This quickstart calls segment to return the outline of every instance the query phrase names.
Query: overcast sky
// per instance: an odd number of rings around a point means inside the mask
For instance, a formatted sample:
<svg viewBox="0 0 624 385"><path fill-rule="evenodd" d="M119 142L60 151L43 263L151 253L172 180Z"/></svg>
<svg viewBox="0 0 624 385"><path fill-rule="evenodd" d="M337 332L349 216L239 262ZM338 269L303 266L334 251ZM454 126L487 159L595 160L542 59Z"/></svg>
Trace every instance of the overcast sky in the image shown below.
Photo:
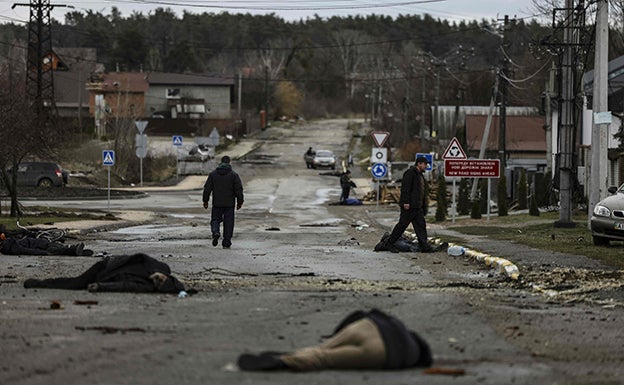
<svg viewBox="0 0 624 385"><path fill-rule="evenodd" d="M62 5L72 6L79 11L92 10L106 15L110 14L111 8L116 6L126 18L134 12L139 12L147 15L156 8L170 8L180 16L185 10L192 13L218 13L222 12L260 14L273 13L289 21L293 21L312 17L316 14L322 17L375 14L381 14L395 17L401 14L428 14L436 18L452 20L491 20L502 19L505 15L529 20L534 15L534 11L531 0L421 0L417 1L397 0L374 1L370 0L275 0L271 1L259 0L161 0L150 1L130 0L91 0L73 1L51 0L50 4L55 5L52 11L52 17L60 21L64 21L64 14L71 10ZM0 0L0 23L13 22L27 22L29 15L29 6L17 6L12 9L13 4L29 4L29 0L13 1Z"/></svg>

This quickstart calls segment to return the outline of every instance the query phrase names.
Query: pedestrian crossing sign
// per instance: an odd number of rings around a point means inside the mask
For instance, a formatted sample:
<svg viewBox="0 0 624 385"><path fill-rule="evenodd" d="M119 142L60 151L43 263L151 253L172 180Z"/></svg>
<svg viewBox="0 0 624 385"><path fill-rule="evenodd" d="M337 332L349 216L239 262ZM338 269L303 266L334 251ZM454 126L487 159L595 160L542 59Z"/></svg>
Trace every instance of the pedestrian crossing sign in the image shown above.
<svg viewBox="0 0 624 385"><path fill-rule="evenodd" d="M115 152L112 150L104 150L102 154L102 161L103 165L108 166L113 166L115 162Z"/></svg>
<svg viewBox="0 0 624 385"><path fill-rule="evenodd" d="M173 137L172 135L172 140L173 146L182 146L183 142L183 136L179 135L174 135Z"/></svg>

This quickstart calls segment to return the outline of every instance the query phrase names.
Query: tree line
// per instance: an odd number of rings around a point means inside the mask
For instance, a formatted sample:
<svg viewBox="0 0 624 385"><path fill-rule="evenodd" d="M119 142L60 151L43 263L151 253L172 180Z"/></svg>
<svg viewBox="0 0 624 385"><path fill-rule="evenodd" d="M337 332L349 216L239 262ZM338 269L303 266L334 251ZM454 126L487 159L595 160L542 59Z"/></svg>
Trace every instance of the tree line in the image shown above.
<svg viewBox="0 0 624 385"><path fill-rule="evenodd" d="M185 13L179 17L170 9L160 8L147 15L136 13L125 17L114 7L110 14L74 11L66 13L64 22L52 20L53 47L96 47L99 62L105 64L106 70L210 73L243 78L244 108L253 109L270 108L274 115L292 111L280 111L281 104L275 95L280 83L287 82L285 93L296 92L304 96L301 105L292 107L303 115L322 115L373 110L372 102L377 101L376 110L384 109L396 117L408 116L415 120L427 120L422 114L424 103L428 109L435 99L440 104L454 104L483 105L489 104L493 78L504 59L515 64L508 76L520 78L535 73L549 57L537 57L531 48L550 33L550 27L533 21L516 20L505 26L499 21L448 22L425 15L402 15L395 18L377 15L323 18L317 17L288 23L276 14L262 15L220 13ZM509 105L536 105L544 86L545 72L518 88L510 90ZM10 43L16 38L27 40L27 26L10 23L0 25L0 53L6 57Z"/></svg>

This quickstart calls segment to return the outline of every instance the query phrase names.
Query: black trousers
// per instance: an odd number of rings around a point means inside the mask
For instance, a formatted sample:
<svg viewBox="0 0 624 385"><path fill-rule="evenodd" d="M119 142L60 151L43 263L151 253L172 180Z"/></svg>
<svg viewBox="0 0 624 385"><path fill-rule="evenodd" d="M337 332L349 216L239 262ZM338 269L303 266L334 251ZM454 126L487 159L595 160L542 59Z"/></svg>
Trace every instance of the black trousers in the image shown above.
<svg viewBox="0 0 624 385"><path fill-rule="evenodd" d="M340 198L340 202L342 202L349 198L350 191L351 187L350 185L342 185L341 188L342 190Z"/></svg>
<svg viewBox="0 0 624 385"><path fill-rule="evenodd" d="M406 210L401 206L400 217L398 222L394 227L390 235L386 240L387 244L393 244L400 238L411 223L416 234L419 246L422 251L429 248L425 217L423 208L411 208Z"/></svg>
<svg viewBox="0 0 624 385"><path fill-rule="evenodd" d="M221 234L220 227L221 223L223 223L223 238L222 245L226 247L230 247L234 229L235 221L235 207L214 207L213 205L211 213L211 230L213 234Z"/></svg>

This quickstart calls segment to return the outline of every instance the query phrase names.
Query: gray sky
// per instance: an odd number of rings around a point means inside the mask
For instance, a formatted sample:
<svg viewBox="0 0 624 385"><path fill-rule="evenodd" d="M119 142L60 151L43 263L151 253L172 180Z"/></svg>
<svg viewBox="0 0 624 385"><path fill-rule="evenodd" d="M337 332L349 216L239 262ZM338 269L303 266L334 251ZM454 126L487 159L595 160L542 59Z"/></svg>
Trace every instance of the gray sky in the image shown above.
<svg viewBox="0 0 624 385"><path fill-rule="evenodd" d="M429 14L435 18L446 19L454 21L465 20L492 20L501 19L506 16L529 19L535 14L530 0L419 0L415 1L401 0L385 0L381 1L365 0L275 0L271 1L259 0L158 0L152 1L130 0L91 0L73 1L51 0L51 5L58 5L52 11L52 18L63 21L64 14L71 10L60 5L70 5L81 11L91 10L109 15L112 7L116 7L121 11L123 16L130 16L134 11L147 14L157 8L170 8L179 15L186 11L193 13L219 13L223 12L259 14L274 13L288 21L292 21L312 17L316 14L323 18L334 16L381 14L395 17L401 14ZM28 0L12 1L0 0L0 23L27 21L29 16L28 7L22 6L12 7L14 3L29 4Z"/></svg>

